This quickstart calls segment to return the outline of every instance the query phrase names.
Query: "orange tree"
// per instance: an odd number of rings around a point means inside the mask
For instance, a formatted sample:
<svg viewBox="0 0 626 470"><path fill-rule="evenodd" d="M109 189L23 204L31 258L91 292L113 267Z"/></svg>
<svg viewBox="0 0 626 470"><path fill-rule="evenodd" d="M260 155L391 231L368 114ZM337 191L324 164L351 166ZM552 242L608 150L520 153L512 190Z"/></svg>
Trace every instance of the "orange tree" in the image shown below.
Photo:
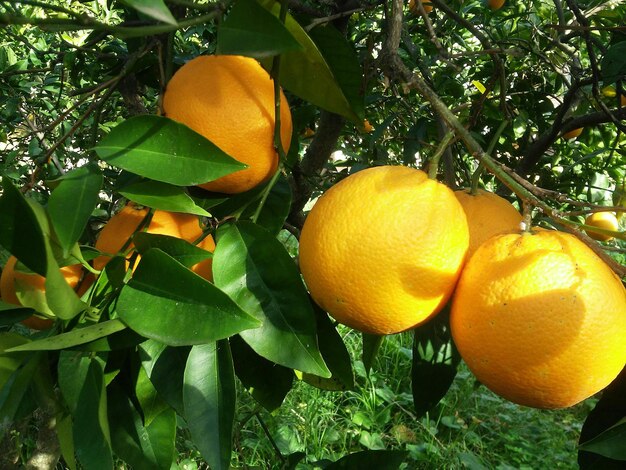
<svg viewBox="0 0 626 470"><path fill-rule="evenodd" d="M0 0L0 176L0 244L4 263L13 255L9 293L0 305L0 437L6 437L13 423L38 410L52 452L38 452L51 469L60 457L68 468L109 469L118 458L137 468L171 468L180 418L211 468L227 468L231 459L237 381L267 410L278 409L297 375L314 386L334 390L353 387L352 366L335 321L311 299L294 258L281 241L299 236L312 203L338 181L364 168L389 164L420 168L453 190L492 190L523 209L524 224L573 232L620 278L624 277L623 233L584 223L588 213L614 211L619 221L626 198L625 142L626 12L618 0L433 1L429 4L396 0L273 1L237 0L216 3L171 0L108 2ZM446 394L461 359L451 338L446 305L427 323L408 325L414 334L412 378L415 413L422 417ZM583 427L578 461L583 468L617 465L626 458L623 447L625 378L623 371L606 389ZM352 234L351 244L380 237L387 249L405 246L406 238L394 237L404 198L395 194L384 218L371 218L367 199L346 214L337 234ZM104 224L129 203L143 215L113 244L116 254L95 243ZM197 56L238 56L256 69L252 82L240 67L221 75L211 64L177 79L175 73ZM339 465L396 468L405 457L400 451L348 454ZM197 216L197 227L153 229L156 210ZM261 158L261 169L254 181L235 187L206 184L254 169ZM365 287L374 291L387 273L386 257L378 256L363 275L375 280ZM625 311L612 311L605 328L613 340L621 333ZM366 334L363 339L367 367L384 336ZM407 274L406 283L427 293L433 277L424 272L417 284ZM625 351L618 344L611 351L611 380ZM65 266L83 270L79 280L68 285ZM34 331L19 323L34 317L48 330ZM623 285L619 282L614 304L623 309ZM614 239L602 245L590 239L585 232ZM315 252L307 254L308 269L317 270ZM190 267L213 265L201 278ZM350 250L338 266L351 264ZM403 186L392 180L389 191ZM340 272L330 284L342 283ZM333 301L324 304L332 315Z"/></svg>

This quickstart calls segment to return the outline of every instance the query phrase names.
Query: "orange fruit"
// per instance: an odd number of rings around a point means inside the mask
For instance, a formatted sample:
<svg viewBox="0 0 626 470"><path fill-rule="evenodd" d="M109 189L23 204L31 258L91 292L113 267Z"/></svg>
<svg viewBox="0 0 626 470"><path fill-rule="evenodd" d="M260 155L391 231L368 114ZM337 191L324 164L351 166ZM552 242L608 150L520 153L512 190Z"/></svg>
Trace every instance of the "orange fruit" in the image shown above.
<svg viewBox="0 0 626 470"><path fill-rule="evenodd" d="M114 215L102 229L95 244L95 248L104 253L113 255L119 252L127 241L137 229L148 213L149 209L129 202L121 211ZM153 234L167 235L179 238L191 243L198 239L203 233L196 215L155 210L149 225L143 230ZM193 266L192 271L208 280L212 280L212 259L209 258ZM209 235L196 245L212 253L216 247L213 238ZM101 270L109 260L108 256L102 256L95 258L93 264L96 269ZM132 243L126 249L133 248Z"/></svg>
<svg viewBox="0 0 626 470"><path fill-rule="evenodd" d="M576 138L582 133L583 129L584 128L577 128L562 134L562 138L567 139L572 139Z"/></svg>
<svg viewBox="0 0 626 470"><path fill-rule="evenodd" d="M470 242L467 257L469 258L482 243L491 237L500 233L519 231L522 220L522 216L514 206L505 199L493 193L480 189L477 190L476 194L471 194L469 189L455 191L455 195L463 207L466 215L470 234Z"/></svg>
<svg viewBox="0 0 626 470"><path fill-rule="evenodd" d="M408 5L411 12L416 15L419 15L419 9L417 5L415 0L410 0ZM429 13L432 11L433 7L431 2L427 1L418 0L419 2L423 4L424 12Z"/></svg>
<svg viewBox="0 0 626 470"><path fill-rule="evenodd" d="M605 211L600 212L595 212L587 216L585 220L585 224L604 229L613 231L617 231L619 227L618 220L613 212ZM613 239L611 235L606 235L590 231L586 231L587 235L596 240L603 241L607 241Z"/></svg>
<svg viewBox="0 0 626 470"><path fill-rule="evenodd" d="M5 302L20 306L21 304L16 294L16 280L31 289L45 293L45 277L34 273L27 273L16 271L15 267L17 260L16 256L11 256L8 260L2 271L0 278L0 298ZM85 292L91 283L88 279L83 279L84 275L84 270L80 264L65 266L59 269L68 283L73 289L80 285L78 293L80 295ZM36 315L35 314L21 322L30 328L40 330L50 328L54 320Z"/></svg>
<svg viewBox="0 0 626 470"><path fill-rule="evenodd" d="M165 116L184 124L208 139L233 158L248 165L245 169L199 186L207 190L231 194L244 192L269 179L277 170L279 157L274 145L275 110L274 97L274 84L269 75L256 60L248 57L225 55L210 55L196 57L178 69L169 82L163 97L163 107ZM282 146L286 153L290 145L292 129L291 113L286 99L281 90L280 97L280 130Z"/></svg>
<svg viewBox="0 0 626 470"><path fill-rule="evenodd" d="M370 133L374 131L374 128L370 122L366 119L363 123L363 132L368 133Z"/></svg>
<svg viewBox="0 0 626 470"><path fill-rule="evenodd" d="M623 95L623 93L620 97L621 106L626 106L626 95Z"/></svg>
<svg viewBox="0 0 626 470"><path fill-rule="evenodd" d="M490 9L495 10L499 10L504 5L505 1L506 0L488 0L488 5Z"/></svg>
<svg viewBox="0 0 626 470"><path fill-rule="evenodd" d="M563 232L543 230L530 233L503 234L493 237L480 246L466 264L453 297L450 322L453 339L462 357L477 379L497 394L515 403L538 408L562 408L576 404L606 387L619 374L626 362L626 291L619 278L592 250L574 236Z"/></svg>
<svg viewBox="0 0 626 470"><path fill-rule="evenodd" d="M469 233L463 209L449 188L427 176L423 171L400 166L382 166L363 170L349 176L329 189L318 200L306 218L301 234L299 261L302 274L313 299L336 320L362 332L381 335L397 333L414 327L434 316L450 297L460 273L469 242Z"/></svg>

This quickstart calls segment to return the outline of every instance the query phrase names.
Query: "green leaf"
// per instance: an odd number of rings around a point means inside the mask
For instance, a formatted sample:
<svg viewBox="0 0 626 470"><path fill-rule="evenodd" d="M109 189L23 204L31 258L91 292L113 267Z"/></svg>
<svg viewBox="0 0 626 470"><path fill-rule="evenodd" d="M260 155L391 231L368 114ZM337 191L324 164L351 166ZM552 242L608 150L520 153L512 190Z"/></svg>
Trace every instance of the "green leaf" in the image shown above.
<svg viewBox="0 0 626 470"><path fill-rule="evenodd" d="M60 179L57 187L52 191L48 203L48 211L52 225L62 249L63 256L67 257L80 238L92 213L96 206L103 181L102 173L96 165L90 164L70 171Z"/></svg>
<svg viewBox="0 0 626 470"><path fill-rule="evenodd" d="M235 413L236 396L233 363L228 341L224 340L218 342L193 346L189 355L185 369L183 394L184 400L185 417L193 440L203 457L208 463L211 469L219 470L230 468L233 424Z"/></svg>
<svg viewBox="0 0 626 470"><path fill-rule="evenodd" d="M0 301L0 326L9 326L14 324L27 318L34 313L33 309L17 306L13 304L8 304Z"/></svg>
<svg viewBox="0 0 626 470"><path fill-rule="evenodd" d="M189 270L159 249L150 249L143 256L131 280L122 290L117 303L117 310L122 321L141 335L169 345L179 346L205 343L228 337L243 330L259 326L260 321L243 311L223 292L207 281Z"/></svg>
<svg viewBox="0 0 626 470"><path fill-rule="evenodd" d="M136 232L133 237L133 242L138 252L142 254L153 248L157 248L164 252L186 267L190 267L204 260L212 257L212 253L196 246L186 241L176 237L158 234L153 234L145 232Z"/></svg>
<svg viewBox="0 0 626 470"><path fill-rule="evenodd" d="M45 295L47 304L53 314L62 319L69 320L73 318L81 312L85 310L86 304L81 301L72 287L68 284L50 250L48 250L47 270L48 269L45 281Z"/></svg>
<svg viewBox="0 0 626 470"><path fill-rule="evenodd" d="M616 460L626 461L626 417L592 439L580 445L579 449L596 453L608 458Z"/></svg>
<svg viewBox="0 0 626 470"><path fill-rule="evenodd" d="M162 0L122 0L123 3L135 9L141 13L156 20L173 25L177 25L177 22L173 15Z"/></svg>
<svg viewBox="0 0 626 470"><path fill-rule="evenodd" d="M174 410L169 408L163 409L148 423L144 424L139 410L135 406L133 402L118 383L114 382L108 389L108 398L109 406L108 415L111 426L111 435L114 452L134 469L139 470L150 470L155 469L170 470L175 451L176 417Z"/></svg>
<svg viewBox="0 0 626 470"><path fill-rule="evenodd" d="M395 470L399 468L408 456L408 452L402 451L372 450L368 450L350 454L343 457L337 461L325 467L325 470L360 470L366 468L374 468L378 470Z"/></svg>
<svg viewBox="0 0 626 470"><path fill-rule="evenodd" d="M180 415L184 415L183 394L183 386L185 365L190 351L190 347L171 347L154 340L148 340L139 346L140 355L142 362L142 366L145 370L152 383L161 397Z"/></svg>
<svg viewBox="0 0 626 470"><path fill-rule="evenodd" d="M95 148L98 156L109 164L150 179L181 186L188 186L202 184L247 167L246 165L233 159L204 137L184 125L165 117L146 115L141 115L129 119L116 126Z"/></svg>
<svg viewBox="0 0 626 470"><path fill-rule="evenodd" d="M209 217L210 213L197 205L187 193L184 188L162 182L149 180L135 183L126 186L118 190L121 195L136 203L159 210L192 214Z"/></svg>
<svg viewBox="0 0 626 470"><path fill-rule="evenodd" d="M14 347L6 351L7 352L67 349L79 345L83 344L105 337L126 329L126 325L119 320L115 319L81 328L77 328L67 332L47 337Z"/></svg>
<svg viewBox="0 0 626 470"><path fill-rule="evenodd" d="M414 405L417 417L421 417L434 408L447 393L457 373L457 367L460 361L460 356L455 348L451 337L449 323L449 309L447 306L436 318L414 329L413 356L411 375L412 392Z"/></svg>
<svg viewBox="0 0 626 470"><path fill-rule="evenodd" d="M273 411L279 408L287 394L291 390L294 376L293 370L274 363L256 354L249 345L242 340L240 336L232 336L230 341L236 375L244 386L257 402L269 411Z"/></svg>
<svg viewBox="0 0 626 470"><path fill-rule="evenodd" d="M385 336L375 335L363 333L362 335L363 341L362 360L366 371L368 374L372 367L377 355L381 345L385 338Z"/></svg>
<svg viewBox="0 0 626 470"><path fill-rule="evenodd" d="M257 219L257 224L263 227L273 234L278 234L282 228L291 208L292 196L291 188L286 178L282 174L270 191ZM249 218L256 212L259 200L257 204L251 203L242 214L242 218Z"/></svg>
<svg viewBox="0 0 626 470"><path fill-rule="evenodd" d="M281 62L279 80L283 87L301 98L326 110L339 114L352 120L356 123L361 124L362 120L350 105L329 65L316 45L306 32L291 15L287 14L285 25L288 30L301 46L303 50L286 52L281 55ZM279 16L280 4L272 0L259 0L260 4L275 15ZM264 66L269 69L270 63L264 60Z"/></svg>
<svg viewBox="0 0 626 470"><path fill-rule="evenodd" d="M626 41L622 41L613 44L609 47L601 63L601 67L603 82L604 85L614 83L619 80L622 80L626 78Z"/></svg>
<svg viewBox="0 0 626 470"><path fill-rule="evenodd" d="M0 422L0 440L4 437L10 426L21 404L29 389L42 356L38 353L29 357L23 362L8 376L0 390L0 416L2 419Z"/></svg>
<svg viewBox="0 0 626 470"><path fill-rule="evenodd" d="M33 272L45 276L47 269L46 243L42 229L33 210L19 190L15 188L8 178L2 178L3 193L0 199L0 245L16 257Z"/></svg>
<svg viewBox="0 0 626 470"><path fill-rule="evenodd" d="M320 351L324 360L332 374L330 378L323 378L315 375L303 373L302 380L318 388L326 390L346 390L354 388L354 375L352 369L352 363L350 355L340 335L331 321L326 312L322 311L318 306L314 305L317 327L317 334L319 343Z"/></svg>
<svg viewBox="0 0 626 470"><path fill-rule="evenodd" d="M280 242L266 230L252 223L245 222L238 225L225 226L219 231L213 266L215 284L222 289L245 311L264 319L262 326L254 330L242 331L241 336L258 354L275 363L324 377L329 377L330 373L319 351L317 343L315 317L312 306L296 265Z"/></svg>
<svg viewBox="0 0 626 470"><path fill-rule="evenodd" d="M107 405L103 366L100 359L77 353L63 351L60 355L58 366L58 380L61 391L71 412L73 420L73 435L77 458L84 468L99 470L110 470L113 466L113 460L107 414Z"/></svg>
<svg viewBox="0 0 626 470"><path fill-rule="evenodd" d="M277 18L253 0L237 0L223 23L219 25L217 40L217 54L243 55L258 58L271 57L287 51L302 49L300 45Z"/></svg>
<svg viewBox="0 0 626 470"><path fill-rule="evenodd" d="M6 332L0 334L0 390L2 389L12 375L30 355L27 354L5 354L6 350L29 342L30 340L16 333Z"/></svg>
<svg viewBox="0 0 626 470"><path fill-rule="evenodd" d="M359 119L360 126L365 116L365 108L363 86L363 71L356 52L344 35L331 24L326 24L314 28L309 31L310 36L320 50L350 106Z"/></svg>

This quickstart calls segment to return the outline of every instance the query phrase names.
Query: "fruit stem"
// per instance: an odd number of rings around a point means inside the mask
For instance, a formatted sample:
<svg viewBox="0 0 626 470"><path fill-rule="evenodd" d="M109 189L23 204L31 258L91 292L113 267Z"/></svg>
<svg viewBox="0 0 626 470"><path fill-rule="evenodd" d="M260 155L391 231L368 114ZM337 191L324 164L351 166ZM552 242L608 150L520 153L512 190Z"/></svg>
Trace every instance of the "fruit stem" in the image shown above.
<svg viewBox="0 0 626 470"><path fill-rule="evenodd" d="M531 233L532 221L532 213L533 205L526 200L527 199L522 199L522 206L523 218L521 224L521 231L527 233Z"/></svg>
<svg viewBox="0 0 626 470"><path fill-rule="evenodd" d="M252 218L251 217L252 222L256 223L271 191L274 186L278 180L281 172L279 167L263 191L261 199Z"/></svg>
<svg viewBox="0 0 626 470"><path fill-rule="evenodd" d="M428 177L431 179L436 179L437 174L440 160L445 151L455 137L455 132L449 131L444 137L440 143L434 155L432 156L428 165Z"/></svg>
<svg viewBox="0 0 626 470"><path fill-rule="evenodd" d="M279 160L281 164L285 161L285 152L282 145L281 132L281 92L279 80L280 72L280 55L276 55L273 59L272 66L270 74L273 80L274 90L275 125L274 126L274 146L279 156ZM282 24L285 24L286 17L288 8L287 9L288 2L285 0L281 0L281 7L279 15L279 18Z"/></svg>

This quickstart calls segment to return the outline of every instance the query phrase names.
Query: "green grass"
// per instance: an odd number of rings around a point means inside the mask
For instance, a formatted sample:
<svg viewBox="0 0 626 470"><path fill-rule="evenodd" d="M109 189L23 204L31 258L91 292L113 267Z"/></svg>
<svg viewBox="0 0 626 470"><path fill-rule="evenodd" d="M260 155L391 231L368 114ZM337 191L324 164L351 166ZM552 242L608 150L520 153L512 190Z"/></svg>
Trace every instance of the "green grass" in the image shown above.
<svg viewBox="0 0 626 470"><path fill-rule="evenodd" d="M368 449L398 449L408 451L406 469L455 469L459 468L482 469L577 469L576 444L582 423L593 404L593 399L566 410L547 411L518 406L500 398L478 384L463 364L450 390L435 411L420 419L416 419L412 405L410 373L411 367L411 334L389 336L384 342L371 372L367 375L359 358L360 336L346 329L343 336L355 360L356 389L348 392L331 392L319 390L301 382L297 382L280 409L273 413L260 410L244 390L239 395L241 406L237 419L240 424L236 437L238 454L233 463L237 468L280 468L281 459L298 452L306 453L297 468L302 469L318 468L317 462L335 461L347 453Z"/></svg>

